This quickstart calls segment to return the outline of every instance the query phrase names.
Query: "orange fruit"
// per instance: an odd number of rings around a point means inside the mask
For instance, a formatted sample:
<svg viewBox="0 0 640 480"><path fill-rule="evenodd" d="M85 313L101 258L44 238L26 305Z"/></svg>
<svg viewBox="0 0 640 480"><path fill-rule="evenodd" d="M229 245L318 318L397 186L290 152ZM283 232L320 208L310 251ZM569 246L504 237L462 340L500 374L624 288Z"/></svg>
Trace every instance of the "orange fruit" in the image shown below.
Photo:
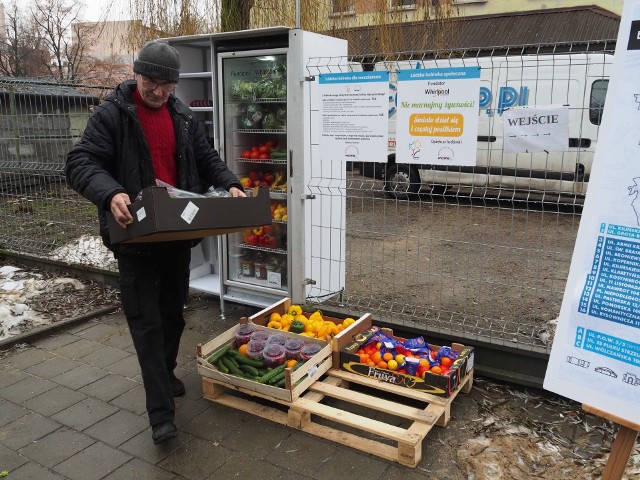
<svg viewBox="0 0 640 480"><path fill-rule="evenodd" d="M387 367L388 369L393 371L397 370L398 366L398 364L396 360L392 359L387 362Z"/></svg>
<svg viewBox="0 0 640 480"><path fill-rule="evenodd" d="M445 367L448 367L452 364L452 360L448 357L442 357L440 360L440 364Z"/></svg>
<svg viewBox="0 0 640 480"><path fill-rule="evenodd" d="M419 360L420 366L425 367L429 367L429 363L427 359L423 358L420 358L420 362Z"/></svg>
<svg viewBox="0 0 640 480"><path fill-rule="evenodd" d="M441 374L442 372L442 368L436 365L437 366L432 367L430 371L435 374Z"/></svg>
<svg viewBox="0 0 640 480"><path fill-rule="evenodd" d="M286 366L289 368L295 366L297 364L297 360L295 359L290 359L286 362Z"/></svg>
<svg viewBox="0 0 640 480"><path fill-rule="evenodd" d="M380 352L381 351L377 351L371 356L371 360L375 363L378 364L381 360L382 362L382 356Z"/></svg>
<svg viewBox="0 0 640 480"><path fill-rule="evenodd" d="M360 359L360 363L362 363L366 364L369 360L369 355L365 353L363 353L359 355Z"/></svg>
<svg viewBox="0 0 640 480"><path fill-rule="evenodd" d="M387 362L393 359L393 354L390 352L385 352L383 355L383 360Z"/></svg>
<svg viewBox="0 0 640 480"><path fill-rule="evenodd" d="M239 352L246 357L248 357L247 350L247 344L242 344L238 349Z"/></svg>
<svg viewBox="0 0 640 480"><path fill-rule="evenodd" d="M388 368L388 364L384 360L380 360L382 361L378 362L377 367L382 369L386 369Z"/></svg>
<svg viewBox="0 0 640 480"><path fill-rule="evenodd" d="M373 361L369 360L366 364L369 366L376 366L376 365Z"/></svg>

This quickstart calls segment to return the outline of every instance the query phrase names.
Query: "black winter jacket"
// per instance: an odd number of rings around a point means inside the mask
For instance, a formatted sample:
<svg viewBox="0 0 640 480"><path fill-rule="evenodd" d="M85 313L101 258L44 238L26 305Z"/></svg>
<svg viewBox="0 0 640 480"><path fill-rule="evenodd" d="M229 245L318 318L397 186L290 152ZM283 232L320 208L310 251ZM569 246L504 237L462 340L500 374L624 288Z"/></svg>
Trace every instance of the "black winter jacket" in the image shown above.
<svg viewBox="0 0 640 480"><path fill-rule="evenodd" d="M65 166L66 181L72 188L97 206L101 233L105 245L115 251L117 247L110 244L105 212L109 210L112 197L117 193L126 192L132 201L144 187L155 185L155 177L151 155L131 97L136 83L133 79L119 85L92 114L80 140L68 154ZM215 150L209 144L202 125L194 116L192 111L172 95L167 104L174 123L176 140L176 158L179 189L201 193L211 186L229 189L234 186L242 188L236 176L230 172Z"/></svg>

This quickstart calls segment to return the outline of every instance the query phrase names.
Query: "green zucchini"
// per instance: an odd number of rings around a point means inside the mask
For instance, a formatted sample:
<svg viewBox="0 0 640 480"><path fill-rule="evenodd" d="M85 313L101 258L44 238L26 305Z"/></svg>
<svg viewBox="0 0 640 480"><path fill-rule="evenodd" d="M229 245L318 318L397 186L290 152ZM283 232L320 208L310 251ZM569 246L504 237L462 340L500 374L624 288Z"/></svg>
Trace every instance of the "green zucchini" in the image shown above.
<svg viewBox="0 0 640 480"><path fill-rule="evenodd" d="M241 377L244 377L244 373L235 365L233 363L231 358L227 356L223 356L220 361L226 366L231 374Z"/></svg>
<svg viewBox="0 0 640 480"><path fill-rule="evenodd" d="M233 364L236 368L237 369L239 368L239 364L234 356L229 352L233 351L231 350L227 352L227 354L222 358L224 358Z"/></svg>
<svg viewBox="0 0 640 480"><path fill-rule="evenodd" d="M256 380L259 383L263 383L263 384L267 382L273 377L284 371L286 367L286 364L283 364L279 366L270 371Z"/></svg>
<svg viewBox="0 0 640 480"><path fill-rule="evenodd" d="M231 346L227 344L227 346L223 348L216 352L207 359L207 361L211 364L217 364L218 361L230 350L231 350Z"/></svg>
<svg viewBox="0 0 640 480"><path fill-rule="evenodd" d="M229 373L229 370L224 363L220 360L217 361L215 365L220 372L227 374Z"/></svg>
<svg viewBox="0 0 640 480"><path fill-rule="evenodd" d="M264 362L254 359L249 358L243 355L239 351L233 350L229 350L228 354L234 358L239 365L243 365L242 364L251 366L255 368L260 368L264 367Z"/></svg>
<svg viewBox="0 0 640 480"><path fill-rule="evenodd" d="M273 385L275 384L277 385L280 381L284 381L285 379L285 370L283 370L283 371L275 376L268 380L268 383ZM292 368L292 372L293 372L303 365L304 362L297 362Z"/></svg>
<svg viewBox="0 0 640 480"><path fill-rule="evenodd" d="M257 369L254 367L250 365L240 364L239 368L245 373L250 375L252 377L259 377L260 375Z"/></svg>

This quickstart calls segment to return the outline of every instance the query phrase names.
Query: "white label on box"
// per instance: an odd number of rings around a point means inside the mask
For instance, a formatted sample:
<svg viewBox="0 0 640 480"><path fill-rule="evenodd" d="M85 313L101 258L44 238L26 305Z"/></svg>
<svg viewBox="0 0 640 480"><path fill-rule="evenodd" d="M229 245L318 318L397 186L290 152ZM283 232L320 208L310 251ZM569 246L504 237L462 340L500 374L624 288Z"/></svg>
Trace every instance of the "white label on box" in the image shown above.
<svg viewBox="0 0 640 480"><path fill-rule="evenodd" d="M318 369L317 364L315 364L311 366L308 372L308 377L312 378L317 372Z"/></svg>
<svg viewBox="0 0 640 480"><path fill-rule="evenodd" d="M138 222L142 221L145 217L146 219L146 211L144 207L141 207L136 213L137 218Z"/></svg>
<svg viewBox="0 0 640 480"><path fill-rule="evenodd" d="M197 206L190 201L182 212L181 217L186 223L191 224L191 223L195 217L199 209Z"/></svg>
<svg viewBox="0 0 640 480"><path fill-rule="evenodd" d="M267 278L268 284L269 286L273 286L277 288L281 288L281 274L276 272L267 272Z"/></svg>
<svg viewBox="0 0 640 480"><path fill-rule="evenodd" d="M469 357L467 363L467 371L469 371L474 368L474 352L472 352Z"/></svg>

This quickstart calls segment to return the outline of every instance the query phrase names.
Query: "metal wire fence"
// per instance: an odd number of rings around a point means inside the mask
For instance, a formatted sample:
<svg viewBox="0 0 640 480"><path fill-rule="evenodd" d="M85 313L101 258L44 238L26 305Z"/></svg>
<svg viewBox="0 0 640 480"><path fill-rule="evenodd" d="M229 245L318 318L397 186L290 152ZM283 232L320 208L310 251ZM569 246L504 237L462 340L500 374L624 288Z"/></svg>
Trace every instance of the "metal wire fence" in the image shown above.
<svg viewBox="0 0 640 480"><path fill-rule="evenodd" d="M3 227L0 233L0 248L9 251L74 264L80 264L113 270L113 263L105 250L96 247L97 239L93 237L98 230L95 207L67 187L64 180L63 169L67 153L80 136L93 107L97 105L105 91L105 87L63 85L40 79L23 79L0 77L0 206L0 215Z"/></svg>
<svg viewBox="0 0 640 480"><path fill-rule="evenodd" d="M333 181L325 175L313 177L307 188L311 194L346 198L345 260L346 286L340 295L314 290L307 302L322 298L321 307L353 313L370 311L375 318L386 323L460 337L475 338L537 351L548 351L560 307L596 143L614 44L603 44L578 50L571 46L485 50L409 52L353 58L316 58L307 66L310 76L322 71L388 70L393 81L396 70L407 68L478 65L482 70L477 163L475 167L419 168L395 162L395 144L377 158L347 164L346 189L327 188ZM0 249L107 270L116 270L112 257L99 243L95 207L66 187L62 171L66 154L80 135L91 112L106 90L102 87L64 86L35 81L0 78L0 223ZM502 112L516 105L569 105L570 145L563 152L504 154L502 139ZM342 222L329 212L311 220L313 230L342 228ZM344 163L331 165L336 180L344 181ZM390 90L390 111L395 107L393 85ZM390 138L394 135L392 118Z"/></svg>
<svg viewBox="0 0 640 480"><path fill-rule="evenodd" d="M342 309L345 313L370 312L378 321L406 328L510 346L543 353L549 351L559 313L597 139L612 57L611 44L600 44L593 48L578 49L571 45L480 50L409 52L360 58L316 58L309 62L308 74L351 71L386 71L390 72L389 149L376 157L348 164L346 192L331 191L329 179L315 176L308 186L310 194L331 196L346 194L346 286L339 296L317 289L312 292L320 307ZM470 167L422 166L396 162L395 121L396 71L404 69L454 67L481 66L481 88L476 166ZM509 154L503 148L503 113L511 107L567 105L569 121L569 143L563 151ZM338 228L340 219L334 216L334 225L322 225L329 213L321 211L312 223L320 239L324 228ZM339 179L340 161L332 168ZM312 277L320 277L328 272L316 271Z"/></svg>

